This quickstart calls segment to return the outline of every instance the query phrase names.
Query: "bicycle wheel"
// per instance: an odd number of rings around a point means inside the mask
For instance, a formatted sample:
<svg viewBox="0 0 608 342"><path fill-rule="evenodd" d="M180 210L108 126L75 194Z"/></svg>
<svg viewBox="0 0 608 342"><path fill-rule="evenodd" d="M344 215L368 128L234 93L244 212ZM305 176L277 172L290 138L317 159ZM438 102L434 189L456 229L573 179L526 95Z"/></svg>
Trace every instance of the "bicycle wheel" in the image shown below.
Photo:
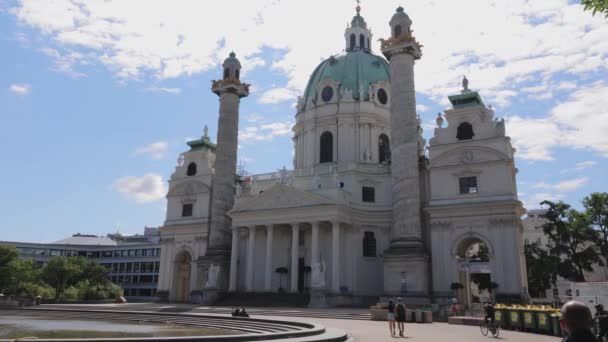
<svg viewBox="0 0 608 342"><path fill-rule="evenodd" d="M480 329L481 333L483 336L487 336L488 334L488 326L485 321L481 321L480 325Z"/></svg>
<svg viewBox="0 0 608 342"><path fill-rule="evenodd" d="M495 338L497 338L499 337L500 327L497 325L493 325L491 329L492 336Z"/></svg>

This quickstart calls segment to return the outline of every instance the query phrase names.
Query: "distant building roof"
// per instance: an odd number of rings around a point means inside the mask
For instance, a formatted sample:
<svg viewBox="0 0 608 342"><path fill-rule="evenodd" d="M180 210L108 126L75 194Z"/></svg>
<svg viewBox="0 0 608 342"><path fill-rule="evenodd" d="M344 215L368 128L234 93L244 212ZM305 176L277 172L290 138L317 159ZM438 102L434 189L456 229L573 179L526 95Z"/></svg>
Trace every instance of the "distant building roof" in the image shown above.
<svg viewBox="0 0 608 342"><path fill-rule="evenodd" d="M53 242L53 244L72 245L89 245L94 246L92 245L105 246L116 246L117 242L109 238L105 237L100 237L92 235L86 235L76 234L71 237L57 241Z"/></svg>

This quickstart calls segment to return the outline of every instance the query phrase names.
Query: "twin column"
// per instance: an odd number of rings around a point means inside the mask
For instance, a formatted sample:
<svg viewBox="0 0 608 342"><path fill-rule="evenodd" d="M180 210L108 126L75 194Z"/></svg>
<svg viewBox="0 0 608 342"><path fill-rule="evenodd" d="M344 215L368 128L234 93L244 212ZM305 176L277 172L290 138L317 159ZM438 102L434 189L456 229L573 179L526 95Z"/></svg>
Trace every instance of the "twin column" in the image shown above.
<svg viewBox="0 0 608 342"><path fill-rule="evenodd" d="M339 292L340 288L340 223L336 221L331 223L332 229L332 269L331 288L332 292ZM299 247L300 243L299 238L299 223L291 223L291 267L290 271L291 281L290 291L295 293L299 291L298 283L299 269ZM254 291L255 244L256 226L248 226L247 257L246 262L245 289L248 293ZM264 281L264 291L268 292L272 291L272 275L274 270L272 266L273 256L273 248L274 229L273 225L267 225L266 246L265 274ZM232 245L229 292L237 292L238 262L239 240L239 227L233 227L232 232ZM311 266L320 262L319 247L319 236L320 222L311 222Z"/></svg>

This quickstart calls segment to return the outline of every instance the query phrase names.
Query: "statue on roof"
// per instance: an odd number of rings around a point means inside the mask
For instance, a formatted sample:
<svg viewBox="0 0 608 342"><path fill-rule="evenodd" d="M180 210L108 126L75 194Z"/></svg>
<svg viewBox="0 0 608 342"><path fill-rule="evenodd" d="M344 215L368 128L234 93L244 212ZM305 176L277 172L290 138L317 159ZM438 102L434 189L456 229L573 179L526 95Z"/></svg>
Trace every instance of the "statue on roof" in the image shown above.
<svg viewBox="0 0 608 342"><path fill-rule="evenodd" d="M208 127L206 124L204 127L204 133L203 137L206 138L208 138Z"/></svg>
<svg viewBox="0 0 608 342"><path fill-rule="evenodd" d="M469 82L465 75L462 80L463 92L468 91L469 91L468 84L469 86Z"/></svg>

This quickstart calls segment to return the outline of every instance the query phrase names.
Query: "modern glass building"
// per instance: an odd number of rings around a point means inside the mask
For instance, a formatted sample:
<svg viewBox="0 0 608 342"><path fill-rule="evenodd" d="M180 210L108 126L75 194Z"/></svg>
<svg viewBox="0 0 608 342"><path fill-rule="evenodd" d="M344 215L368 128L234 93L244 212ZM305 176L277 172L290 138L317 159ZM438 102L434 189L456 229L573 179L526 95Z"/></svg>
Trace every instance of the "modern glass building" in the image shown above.
<svg viewBox="0 0 608 342"><path fill-rule="evenodd" d="M35 243L0 241L0 245L6 245L15 246L23 259L32 259L41 265L47 263L52 257L59 256L71 257L80 256L96 261L110 270L109 280L123 288L125 297L129 300L150 300L154 297L157 286L160 268L160 258L159 233L157 228L146 227L143 235L123 236L119 234L111 234L106 237L100 237L93 235L76 234L69 238L51 243Z"/></svg>

